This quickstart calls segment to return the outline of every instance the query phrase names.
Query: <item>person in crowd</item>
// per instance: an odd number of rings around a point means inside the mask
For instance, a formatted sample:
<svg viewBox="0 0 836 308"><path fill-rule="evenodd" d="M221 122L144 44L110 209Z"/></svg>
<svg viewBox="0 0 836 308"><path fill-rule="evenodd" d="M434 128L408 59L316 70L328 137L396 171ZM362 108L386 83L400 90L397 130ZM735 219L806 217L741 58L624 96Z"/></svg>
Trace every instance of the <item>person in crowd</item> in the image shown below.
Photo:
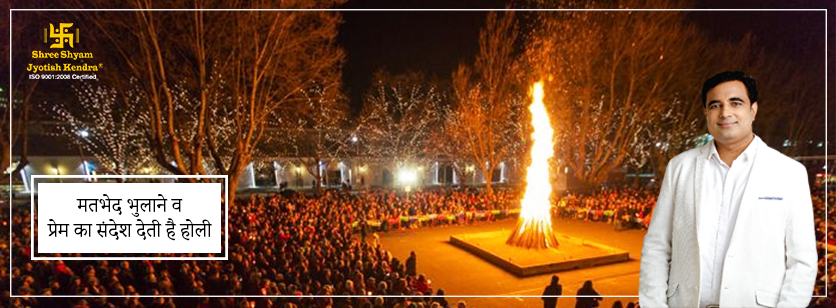
<svg viewBox="0 0 836 308"><path fill-rule="evenodd" d="M411 251L409 256L406 261L406 274L409 276L414 277L416 276L417 268L417 259L415 251Z"/></svg>
<svg viewBox="0 0 836 308"><path fill-rule="evenodd" d="M599 302L603 299L599 295L597 291L593 289L592 281L588 280L584 282L582 287L578 290L577 295L575 308L590 308L599 307Z"/></svg>
<svg viewBox="0 0 836 308"><path fill-rule="evenodd" d="M558 297L555 297L562 295L562 285L559 284L559 278L556 274L551 277L551 282L544 290L542 299L544 308L553 308L557 307Z"/></svg>
<svg viewBox="0 0 836 308"><path fill-rule="evenodd" d="M377 190L350 194L331 192L318 196L297 194L255 196L237 200L229 208L229 260L146 260L90 261L30 260L30 204L15 205L10 218L8 207L0 211L3 225L14 224L11 240L8 233L0 234L0 243L12 243L13 262L10 266L8 246L0 250L0 280L12 281L11 289L6 285L0 308L15 304L21 307L151 307L155 306L236 308L245 302L243 298L174 298L173 295L352 295L372 295L364 300L353 298L249 298L246 303L258 307L360 307L366 303L376 305L376 297L384 296L383 308L413 304L429 307L435 302L441 307L450 307L443 289L428 285L431 277L407 276L406 260L395 257L377 241L359 241L359 229L352 227L360 212L368 213L369 220L404 213L409 206L422 213L456 213L461 209L474 207L478 210L504 210L519 201L518 192L507 190L498 193L499 197L489 205L479 204L493 199L475 191L437 190L413 192L408 203L403 196L391 191ZM827 282L832 292L836 287L824 275L824 256L830 258L829 274L836 273L836 266L827 250L827 243L836 243L835 207L826 212L825 201L836 204L836 191L827 196L819 190L812 197L817 223L816 235L821 244L822 261L819 265L818 292L823 292ZM567 201L567 208L581 203L577 200L596 198L611 200L598 207L628 207L631 199L640 200L653 197L652 191L633 186L582 193L576 192L555 199ZM91 295L87 298L8 297L12 289L16 295ZM831 307L833 302L827 298L814 298L809 307ZM405 302L385 295L416 294L420 288L421 297L410 297ZM155 295L156 298L117 297L105 298L96 295ZM78 253L52 256L79 257ZM825 225L826 213L831 220L829 228ZM437 297L426 297L435 288ZM607 223L605 218L597 223Z"/></svg>

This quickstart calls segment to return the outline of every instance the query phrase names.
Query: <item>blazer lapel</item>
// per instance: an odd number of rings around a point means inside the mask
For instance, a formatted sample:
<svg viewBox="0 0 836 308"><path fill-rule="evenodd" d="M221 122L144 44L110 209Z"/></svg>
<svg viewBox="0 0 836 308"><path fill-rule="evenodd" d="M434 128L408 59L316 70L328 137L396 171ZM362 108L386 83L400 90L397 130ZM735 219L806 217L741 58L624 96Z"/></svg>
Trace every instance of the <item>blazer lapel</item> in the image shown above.
<svg viewBox="0 0 836 308"><path fill-rule="evenodd" d="M706 178L705 173L707 169L707 165L708 161L706 157L712 142L710 142L701 148L701 153L695 159L694 190L694 219L695 231L697 235L697 239L699 239L700 222L701 218L704 198L703 199Z"/></svg>
<svg viewBox="0 0 836 308"><path fill-rule="evenodd" d="M703 204L705 200L704 196L705 182L707 178L705 173L706 173L708 161L706 158L710 150L711 142L710 142L701 148L701 153L695 159L694 190L694 195L693 212L691 212L694 217L694 229L696 236L696 243L694 243L697 249L696 261L697 285L699 286L699 281L701 281L701 265L699 252L700 252L699 240L700 234L700 222L702 214ZM699 300L698 295L694 306L698 306ZM698 286L696 294L699 295L699 287Z"/></svg>

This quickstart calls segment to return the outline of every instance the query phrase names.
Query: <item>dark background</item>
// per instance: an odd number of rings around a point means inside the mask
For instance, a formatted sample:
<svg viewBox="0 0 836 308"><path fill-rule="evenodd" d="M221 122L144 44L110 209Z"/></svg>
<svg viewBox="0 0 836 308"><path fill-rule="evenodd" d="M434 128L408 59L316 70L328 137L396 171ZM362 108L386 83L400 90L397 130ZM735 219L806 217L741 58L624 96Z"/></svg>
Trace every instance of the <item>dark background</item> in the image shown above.
<svg viewBox="0 0 836 308"><path fill-rule="evenodd" d="M374 72L379 69L385 69L391 73L419 71L431 78L448 79L459 63L472 61L478 49L478 34L485 21L487 11L423 11L415 12L347 11L343 13L344 23L340 28L338 41L347 51L347 60L343 73L344 87L352 102L352 110L357 111L362 105L362 95L368 87ZM779 53L790 61L800 62L812 54L821 58L820 66L824 64L825 11L692 11L687 13L687 19L696 24L712 39L738 41L747 33L753 33L757 45ZM344 9L439 9L501 9L513 1L350 1L344 5ZM706 10L715 9L817 9L836 8L836 1L780 1L776 0L758 1L751 0L737 1L703 0L695 3L694 8ZM829 36L834 37L831 30Z"/></svg>

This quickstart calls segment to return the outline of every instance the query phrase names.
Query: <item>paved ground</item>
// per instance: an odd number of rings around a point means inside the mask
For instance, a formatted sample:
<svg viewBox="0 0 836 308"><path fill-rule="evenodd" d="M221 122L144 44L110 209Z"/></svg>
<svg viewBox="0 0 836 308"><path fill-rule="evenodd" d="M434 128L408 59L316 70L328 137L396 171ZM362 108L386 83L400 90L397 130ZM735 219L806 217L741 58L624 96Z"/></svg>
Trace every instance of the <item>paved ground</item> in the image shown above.
<svg viewBox="0 0 836 308"><path fill-rule="evenodd" d="M397 257L404 261L412 250L416 251L418 272L426 274L431 280L434 289L441 287L446 291L448 302L453 303L464 299L470 307L542 307L542 302L539 296L550 281L551 274L521 278L514 276L475 256L448 243L449 236L454 234L498 230L508 230L516 224L516 219L508 219L497 222L467 226L437 227L406 231L395 231L381 235L381 243ZM629 251L631 260L623 263L558 273L565 295L575 295L585 280L592 280L594 288L601 294L607 296L629 296L627 297L605 297L600 307L611 307L613 302L620 300L625 303L629 301L638 301L637 295L641 247L645 231L639 230L614 231L612 225L570 220L555 220L555 229L572 236L583 237L589 240ZM575 298L559 298L558 307L575 307Z"/></svg>

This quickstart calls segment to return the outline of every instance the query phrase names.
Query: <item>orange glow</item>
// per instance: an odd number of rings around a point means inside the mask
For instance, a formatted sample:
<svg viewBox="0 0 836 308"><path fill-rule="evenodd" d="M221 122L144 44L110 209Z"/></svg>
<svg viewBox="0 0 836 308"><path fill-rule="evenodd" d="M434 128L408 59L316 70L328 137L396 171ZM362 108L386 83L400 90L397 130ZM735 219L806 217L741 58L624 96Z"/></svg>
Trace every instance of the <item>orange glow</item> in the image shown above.
<svg viewBox="0 0 836 308"><path fill-rule="evenodd" d="M557 246L557 241L552 229L550 210L551 183L549 173L549 161L554 155L553 131L543 100L544 96L543 81L533 84L532 92L533 100L529 107L532 117L532 125L535 130L532 134L533 144L531 152L531 163L527 169L525 194L521 202L521 211L519 221L514 232L507 242L514 245L532 248L548 248Z"/></svg>

